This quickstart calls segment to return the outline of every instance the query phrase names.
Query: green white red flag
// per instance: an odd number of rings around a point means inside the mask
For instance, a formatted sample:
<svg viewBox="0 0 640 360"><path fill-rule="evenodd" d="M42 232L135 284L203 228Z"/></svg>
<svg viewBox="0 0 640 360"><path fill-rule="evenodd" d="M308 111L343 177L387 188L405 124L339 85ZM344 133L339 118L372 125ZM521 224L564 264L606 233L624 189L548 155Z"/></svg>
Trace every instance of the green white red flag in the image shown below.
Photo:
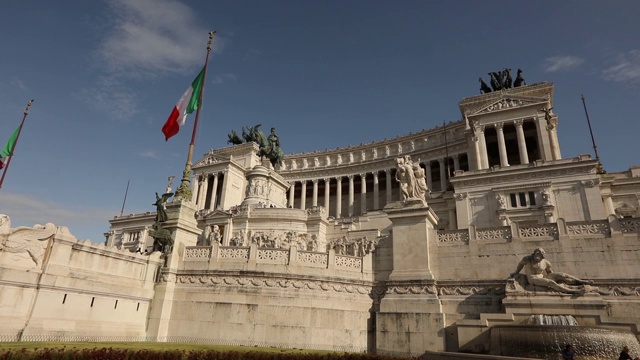
<svg viewBox="0 0 640 360"><path fill-rule="evenodd" d="M185 124L187 115L190 114L199 107L202 92L205 68L199 74L194 80L191 85L182 96L173 109L169 117L162 128L162 132L164 133L166 142L170 138L178 133L181 127Z"/></svg>
<svg viewBox="0 0 640 360"><path fill-rule="evenodd" d="M16 141L22 125L20 125L13 133L9 139L0 153L0 169L4 168L5 163L6 164L8 157L12 156Z"/></svg>

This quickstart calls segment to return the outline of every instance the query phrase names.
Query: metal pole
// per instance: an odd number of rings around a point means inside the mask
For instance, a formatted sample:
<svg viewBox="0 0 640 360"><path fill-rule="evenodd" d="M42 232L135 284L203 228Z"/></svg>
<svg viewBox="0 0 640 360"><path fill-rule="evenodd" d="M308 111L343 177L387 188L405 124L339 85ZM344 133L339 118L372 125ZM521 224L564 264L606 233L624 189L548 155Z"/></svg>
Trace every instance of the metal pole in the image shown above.
<svg viewBox="0 0 640 360"><path fill-rule="evenodd" d="M35 99L30 99L32 100L29 100L23 114L23 118L15 141L12 146L9 159L8 160L2 176L0 179L0 188L2 188L2 186L6 173L8 170L10 164L13 157L14 151L21 133L24 124L29 111L29 109L34 100Z"/></svg>
<svg viewBox="0 0 640 360"><path fill-rule="evenodd" d="M590 134L592 142L592 145L594 150L595 158L598 162L598 174L602 174L606 173L602 166L597 149L597 147L593 133L588 113L584 96L581 93L581 97L587 121Z"/></svg>

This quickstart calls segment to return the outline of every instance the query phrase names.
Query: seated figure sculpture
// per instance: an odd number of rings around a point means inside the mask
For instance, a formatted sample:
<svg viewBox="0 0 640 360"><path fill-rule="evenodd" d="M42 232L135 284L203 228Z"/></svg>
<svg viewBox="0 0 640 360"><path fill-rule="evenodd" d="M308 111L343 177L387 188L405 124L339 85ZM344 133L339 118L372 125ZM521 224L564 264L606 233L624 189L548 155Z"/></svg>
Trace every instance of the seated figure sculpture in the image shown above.
<svg viewBox="0 0 640 360"><path fill-rule="evenodd" d="M529 285L544 287L564 293L578 294L582 294L586 292L584 285L589 285L594 282L590 280L583 280L565 273L559 272L553 272L551 269L551 263L545 259L545 251L541 248L536 248L532 254L524 257L519 263L515 272L511 273L509 277L513 278L519 274L521 270L525 270L524 274ZM579 288L573 287L576 285L583 285Z"/></svg>

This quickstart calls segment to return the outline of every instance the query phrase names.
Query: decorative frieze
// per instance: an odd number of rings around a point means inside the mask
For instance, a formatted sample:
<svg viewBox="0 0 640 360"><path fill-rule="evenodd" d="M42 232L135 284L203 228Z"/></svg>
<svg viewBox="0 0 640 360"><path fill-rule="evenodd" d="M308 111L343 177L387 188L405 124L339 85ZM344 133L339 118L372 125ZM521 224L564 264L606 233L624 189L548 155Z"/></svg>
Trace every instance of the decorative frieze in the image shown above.
<svg viewBox="0 0 640 360"><path fill-rule="evenodd" d="M507 226L505 227L492 228L484 229L478 229L476 232L476 240L481 241L504 240L502 241L510 240L512 236L511 228Z"/></svg>
<svg viewBox="0 0 640 360"><path fill-rule="evenodd" d="M557 224L545 224L543 225L539 225L521 226L519 229L519 237L524 238L535 238L548 237L557 238L558 234Z"/></svg>
<svg viewBox="0 0 640 360"><path fill-rule="evenodd" d="M447 243L462 243L467 244L469 241L469 234L467 228L462 230L438 231L438 241L440 244Z"/></svg>
<svg viewBox="0 0 640 360"><path fill-rule="evenodd" d="M568 235L601 235L610 236L610 226L607 220L601 220L603 221L577 222L571 222L566 224L567 230Z"/></svg>
<svg viewBox="0 0 640 360"><path fill-rule="evenodd" d="M185 259L207 259L210 257L211 247L206 247L202 246L204 247L187 247L185 250Z"/></svg>
<svg viewBox="0 0 640 360"><path fill-rule="evenodd" d="M196 275L179 275L177 277L177 282L181 284L186 284L222 286L233 286L263 288L276 288L298 290L308 290L365 295L371 292L372 286L367 286L341 283L317 280L295 280L283 278L273 278L234 276Z"/></svg>

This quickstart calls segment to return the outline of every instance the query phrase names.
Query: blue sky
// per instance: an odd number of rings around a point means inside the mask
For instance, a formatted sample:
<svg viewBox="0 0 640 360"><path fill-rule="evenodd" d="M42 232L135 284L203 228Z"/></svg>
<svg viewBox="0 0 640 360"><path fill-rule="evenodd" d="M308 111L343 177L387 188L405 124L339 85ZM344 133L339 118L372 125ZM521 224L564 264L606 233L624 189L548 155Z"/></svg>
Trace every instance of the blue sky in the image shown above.
<svg viewBox="0 0 640 360"><path fill-rule="evenodd" d="M8 0L0 8L0 143L4 143L20 122L27 99L35 99L0 194L0 213L10 214L13 226L50 222L68 227L76 237L101 242L110 218L120 213L127 181L130 185L124 214L153 211L154 192L164 190L168 175L181 176L191 135L190 125L166 143L160 130L173 106L204 64L208 31L217 30L208 72L194 159L199 159L208 149L225 146L229 130L260 123L266 128L275 126L286 154L371 142L461 119L457 101L479 93L478 78L494 70L523 68L527 84L544 81L556 83L554 111L559 115L559 136L563 158L593 152L580 95L586 98L599 153L607 172L622 171L639 162L637 144L640 132L640 1L360 1L190 1L156 0L60 1Z"/></svg>

